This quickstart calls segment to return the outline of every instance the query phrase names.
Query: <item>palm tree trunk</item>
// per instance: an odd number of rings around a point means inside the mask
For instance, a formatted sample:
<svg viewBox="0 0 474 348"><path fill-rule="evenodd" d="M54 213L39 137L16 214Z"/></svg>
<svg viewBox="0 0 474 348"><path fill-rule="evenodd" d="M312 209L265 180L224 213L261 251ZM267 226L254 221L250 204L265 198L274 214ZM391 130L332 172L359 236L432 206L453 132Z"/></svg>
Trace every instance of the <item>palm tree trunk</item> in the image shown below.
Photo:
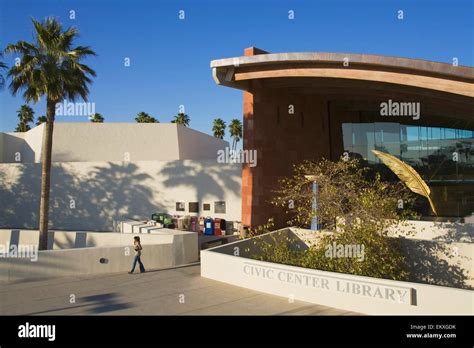
<svg viewBox="0 0 474 348"><path fill-rule="evenodd" d="M42 140L42 157L41 164L42 168L41 183L40 211L39 234L39 250L46 250L48 245L48 235L49 213L51 166L52 152L53 130L55 115L55 103L48 99L47 104L47 122L45 122L45 127Z"/></svg>

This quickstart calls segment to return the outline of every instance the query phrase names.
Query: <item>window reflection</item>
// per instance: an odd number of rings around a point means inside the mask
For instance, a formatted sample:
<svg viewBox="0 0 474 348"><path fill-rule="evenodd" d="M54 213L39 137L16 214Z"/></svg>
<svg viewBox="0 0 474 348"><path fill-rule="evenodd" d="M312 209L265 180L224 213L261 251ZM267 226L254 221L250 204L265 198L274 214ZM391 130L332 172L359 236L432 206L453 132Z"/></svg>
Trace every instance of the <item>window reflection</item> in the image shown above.
<svg viewBox="0 0 474 348"><path fill-rule="evenodd" d="M396 123L346 123L342 124L344 149L355 157L362 158L382 173L387 180L396 180L394 174L385 166L381 164L377 157L372 154L371 150L376 149L394 155L415 168L431 188L433 197L439 207L440 215L451 217L460 217L471 215L474 211L474 131L458 129L405 125ZM419 210L423 213L429 214L430 210L427 206L422 206Z"/></svg>

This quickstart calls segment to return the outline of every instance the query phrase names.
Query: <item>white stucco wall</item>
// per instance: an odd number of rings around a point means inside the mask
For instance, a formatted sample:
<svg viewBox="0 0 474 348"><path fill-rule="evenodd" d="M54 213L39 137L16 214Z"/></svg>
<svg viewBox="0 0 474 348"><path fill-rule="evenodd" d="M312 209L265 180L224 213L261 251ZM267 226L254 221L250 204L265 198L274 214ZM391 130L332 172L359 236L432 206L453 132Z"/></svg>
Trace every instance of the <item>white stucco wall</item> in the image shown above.
<svg viewBox="0 0 474 348"><path fill-rule="evenodd" d="M198 161L186 160L181 161L98 162L84 162L54 163L52 167L50 222L50 229L108 231L113 230L113 220L126 218L147 219L155 212L184 215L189 213L188 202L200 202L200 215L208 215L234 221L241 221L241 164L221 164L211 160ZM31 164L0 164L0 228L37 228L38 222L41 168L39 163ZM226 214L214 214L214 201L226 201ZM185 201L186 211L176 212L176 201ZM202 211L202 203L211 203L211 212Z"/></svg>
<svg viewBox="0 0 474 348"><path fill-rule="evenodd" d="M52 250L40 251L35 255L28 255L31 257L0 257L0 281L13 281L74 275L85 275L102 274L114 272L125 272L130 270L133 256L132 241L132 236L119 233L64 232L57 231L49 233L49 243ZM172 267L196 262L199 260L197 234L192 232L176 231L167 230L157 235L140 235L143 247L142 260L148 270ZM0 244L10 243L25 248L38 244L38 231L18 231L0 230ZM105 262L101 263L102 258Z"/></svg>
<svg viewBox="0 0 474 348"><path fill-rule="evenodd" d="M227 142L188 128L174 124L168 123L66 123L56 122L54 126L52 162L59 162L121 161L125 160L136 161L161 160L196 159L216 159L218 150L228 146ZM24 133L1 133L0 144L1 155L0 160L4 163L18 163L14 157L16 152L20 152L22 156L20 163L26 163L39 162L41 157L41 144L44 125L40 125Z"/></svg>
<svg viewBox="0 0 474 348"><path fill-rule="evenodd" d="M217 151L226 147L228 143L222 140L209 136L203 136L203 133L197 131L183 126L178 126L177 129L179 149L179 159L217 159Z"/></svg>
<svg viewBox="0 0 474 348"><path fill-rule="evenodd" d="M2 162L9 163L29 163L34 162L35 158L35 154L34 150L29 145L26 140L26 133L2 133L2 142L0 143L2 155Z"/></svg>
<svg viewBox="0 0 474 348"><path fill-rule="evenodd" d="M388 231L389 235L394 237L401 236L405 238L414 238L422 240L434 240L442 242L465 242L474 243L474 223L443 222L423 221L409 221L402 224L391 226Z"/></svg>
<svg viewBox="0 0 474 348"><path fill-rule="evenodd" d="M332 272L261 261L251 258L257 252L252 238L201 251L201 276L222 282L279 296L361 313L380 315L474 315L474 291L445 286L425 284L418 281L399 281ZM272 235L281 242L289 238L296 238L292 229L284 229L255 238L263 238L270 242ZM418 255L414 255L418 263L430 262L432 267L443 261L429 257L415 245L411 249ZM454 273L444 272L443 276L448 280L455 280L456 276L454 267L445 267ZM416 243L415 239L407 242ZM472 271L472 262L469 271Z"/></svg>

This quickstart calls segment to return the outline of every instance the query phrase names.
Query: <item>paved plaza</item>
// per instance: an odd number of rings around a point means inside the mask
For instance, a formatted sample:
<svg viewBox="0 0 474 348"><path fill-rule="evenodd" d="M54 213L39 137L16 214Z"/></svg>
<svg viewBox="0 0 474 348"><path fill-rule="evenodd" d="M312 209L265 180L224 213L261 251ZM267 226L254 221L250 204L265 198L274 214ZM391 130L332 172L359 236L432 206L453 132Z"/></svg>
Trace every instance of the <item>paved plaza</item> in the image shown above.
<svg viewBox="0 0 474 348"><path fill-rule="evenodd" d="M251 290L230 285L200 277L200 265L195 265L171 269L152 271L142 274L111 274L107 275L67 277L35 281L0 284L0 315L228 315L350 315L355 313L299 301L290 303L289 299L270 295Z"/></svg>

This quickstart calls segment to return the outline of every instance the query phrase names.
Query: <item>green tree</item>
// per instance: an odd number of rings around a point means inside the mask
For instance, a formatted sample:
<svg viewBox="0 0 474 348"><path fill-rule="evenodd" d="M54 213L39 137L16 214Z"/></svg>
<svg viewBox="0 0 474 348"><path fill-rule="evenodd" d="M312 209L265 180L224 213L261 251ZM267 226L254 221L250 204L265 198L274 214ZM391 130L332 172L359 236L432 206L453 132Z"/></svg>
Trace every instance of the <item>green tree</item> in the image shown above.
<svg viewBox="0 0 474 348"><path fill-rule="evenodd" d="M94 113L94 114L90 116L90 121L93 123L103 123L104 121L104 117L99 113Z"/></svg>
<svg viewBox="0 0 474 348"><path fill-rule="evenodd" d="M223 139L225 135L225 131L226 125L225 121L219 118L215 119L213 121L212 131L215 138Z"/></svg>
<svg viewBox="0 0 474 348"><path fill-rule="evenodd" d="M63 30L62 24L55 18L50 17L42 21L32 20L34 31L34 42L20 41L6 46L5 52L9 54L17 54L21 59L20 64L11 67L8 74L11 79L10 88L13 95L17 94L20 90L24 90L23 97L27 102L37 102L44 96L46 100L46 121L42 143L42 155L41 164L42 168L39 222L39 250L47 249L48 235L50 187L53 132L55 117L55 105L62 100L67 99L74 101L79 97L86 101L89 93L88 85L92 82L91 77L96 75L93 69L80 62L87 57L96 53L88 47L80 46L73 47L74 40L78 37L78 31L73 27Z"/></svg>
<svg viewBox="0 0 474 348"><path fill-rule="evenodd" d="M182 125L186 127L188 127L190 122L190 118L187 114L183 113L178 113L171 122L174 123Z"/></svg>
<svg viewBox="0 0 474 348"><path fill-rule="evenodd" d="M240 120L236 119L232 119L230 124L229 125L229 131L230 135L232 138L232 150L235 151L237 146L237 143L241 140L242 136L242 124Z"/></svg>
<svg viewBox="0 0 474 348"><path fill-rule="evenodd" d="M47 121L47 117L43 115L43 116L38 117L36 124L38 127L41 124L46 122Z"/></svg>
<svg viewBox="0 0 474 348"><path fill-rule="evenodd" d="M281 179L272 203L282 209L282 213L286 213L290 225L304 227L309 225L313 217L317 217L324 230L316 235L315 243L305 250L297 250L297 243L291 240L275 243L259 243L261 248L258 258L264 260L335 272L347 273L382 278L405 280L409 276L399 239L388 237L389 227L408 225L406 219L418 216L408 208L414 204L415 196L401 183L389 183L381 180L380 174L363 166L356 160L334 162L326 160L316 162L307 161L295 166L293 176ZM336 257L328 252L333 245L352 246L359 246L364 248L363 260L355 257ZM320 188L317 194L317 209L312 208L313 195L312 184L315 180Z"/></svg>
<svg viewBox="0 0 474 348"><path fill-rule="evenodd" d="M18 115L19 122L15 130L15 132L25 132L31 129L31 128L28 123L32 123L34 120L34 111L29 105L23 104L17 112L17 117Z"/></svg>
<svg viewBox="0 0 474 348"><path fill-rule="evenodd" d="M159 123L159 121L145 112L139 112L134 120L138 123Z"/></svg>

